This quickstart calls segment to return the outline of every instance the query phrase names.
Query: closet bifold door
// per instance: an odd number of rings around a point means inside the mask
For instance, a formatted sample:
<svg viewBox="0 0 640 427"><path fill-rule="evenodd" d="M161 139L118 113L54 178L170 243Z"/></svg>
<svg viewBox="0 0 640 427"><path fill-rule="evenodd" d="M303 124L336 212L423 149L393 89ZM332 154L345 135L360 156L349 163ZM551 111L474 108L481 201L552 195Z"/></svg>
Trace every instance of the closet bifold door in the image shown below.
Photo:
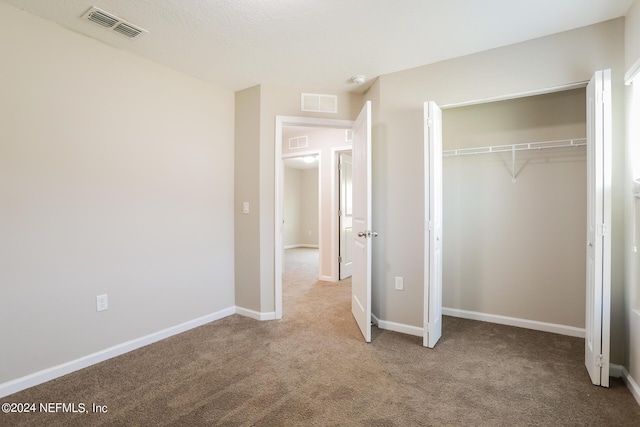
<svg viewBox="0 0 640 427"><path fill-rule="evenodd" d="M425 282L424 299L423 346L433 348L442 335L442 240L443 222L442 151L442 111L434 102L429 101L424 104L424 147L425 159L424 163L425 177L425 240L424 278Z"/></svg>
<svg viewBox="0 0 640 427"><path fill-rule="evenodd" d="M611 70L596 71L587 88L587 187L586 298L585 341L585 365L593 384L609 388L610 338L611 253L611 186L612 164L612 122L611 99Z"/></svg>

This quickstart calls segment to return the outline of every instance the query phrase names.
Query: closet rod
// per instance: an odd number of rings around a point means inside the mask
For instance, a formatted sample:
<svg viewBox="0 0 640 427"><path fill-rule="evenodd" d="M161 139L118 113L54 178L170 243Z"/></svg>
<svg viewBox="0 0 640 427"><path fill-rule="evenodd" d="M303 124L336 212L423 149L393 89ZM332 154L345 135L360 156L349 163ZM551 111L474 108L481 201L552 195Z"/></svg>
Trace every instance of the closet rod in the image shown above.
<svg viewBox="0 0 640 427"><path fill-rule="evenodd" d="M466 148L450 150L443 150L442 155L445 157L462 155L481 154L489 153L510 152L528 150L537 150L554 148L586 146L586 138L577 138L575 139L570 139L549 141L526 143L505 145L473 148Z"/></svg>

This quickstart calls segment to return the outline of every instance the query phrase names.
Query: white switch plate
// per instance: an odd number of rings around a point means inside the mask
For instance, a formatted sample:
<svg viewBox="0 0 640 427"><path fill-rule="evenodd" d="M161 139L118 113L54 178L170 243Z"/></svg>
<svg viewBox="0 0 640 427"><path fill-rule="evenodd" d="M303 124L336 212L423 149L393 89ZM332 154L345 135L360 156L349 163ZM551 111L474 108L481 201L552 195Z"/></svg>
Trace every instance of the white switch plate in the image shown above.
<svg viewBox="0 0 640 427"><path fill-rule="evenodd" d="M243 202L243 214L248 214L249 212L249 202Z"/></svg>
<svg viewBox="0 0 640 427"><path fill-rule="evenodd" d="M108 309L108 298L107 294L102 294L104 295L98 295L96 298L96 308L98 312L103 311Z"/></svg>
<svg viewBox="0 0 640 427"><path fill-rule="evenodd" d="M398 290L403 290L403 277L395 277L395 289Z"/></svg>

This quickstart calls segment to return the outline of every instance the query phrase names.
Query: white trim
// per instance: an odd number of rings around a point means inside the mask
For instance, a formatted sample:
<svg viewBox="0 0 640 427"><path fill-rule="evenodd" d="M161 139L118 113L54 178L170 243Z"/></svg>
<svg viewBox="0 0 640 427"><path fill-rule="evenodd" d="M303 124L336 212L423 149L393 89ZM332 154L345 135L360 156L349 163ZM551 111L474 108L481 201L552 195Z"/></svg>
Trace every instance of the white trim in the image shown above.
<svg viewBox="0 0 640 427"><path fill-rule="evenodd" d="M409 325L392 322L379 319L374 315L371 315L373 323L380 329L383 329L406 334L416 336L423 337L423 328Z"/></svg>
<svg viewBox="0 0 640 427"><path fill-rule="evenodd" d="M291 245L288 245L284 246L285 251L286 249L305 248L309 248L318 249L319 247L319 245L306 244L295 244Z"/></svg>
<svg viewBox="0 0 640 427"><path fill-rule="evenodd" d="M235 306L235 313L250 318L261 321L276 320L276 316L275 312L259 312L249 309L241 307Z"/></svg>
<svg viewBox="0 0 640 427"><path fill-rule="evenodd" d="M282 319L282 281L283 259L283 198L283 172L284 166L282 148L282 130L283 126L307 126L322 127L344 129L351 129L353 121L349 120L317 118L285 116L275 116L274 165L275 170L274 177L274 189L275 212L274 219L274 245L275 249L274 260L274 319Z"/></svg>
<svg viewBox="0 0 640 427"><path fill-rule="evenodd" d="M609 376L615 378L623 378L624 366L611 363L609 365Z"/></svg>
<svg viewBox="0 0 640 427"><path fill-rule="evenodd" d="M227 317L236 313L236 307L229 307L217 312L207 315L128 341L56 366L49 368L0 384L0 398L46 382L79 370L129 352L214 321Z"/></svg>
<svg viewBox="0 0 640 427"><path fill-rule="evenodd" d="M337 280L333 280L335 279L331 276L326 275L323 275L319 276L319 281L336 282L337 282Z"/></svg>
<svg viewBox="0 0 640 427"><path fill-rule="evenodd" d="M620 368L620 376L623 380L627 386L627 387L635 399L639 406L640 404L640 387L627 370L624 366L614 365L610 364L610 375L613 376L614 366L616 367L616 372L618 367Z"/></svg>
<svg viewBox="0 0 640 427"><path fill-rule="evenodd" d="M288 159L299 158L307 156L313 156L315 155L319 157L321 154L321 150L317 149L308 149L303 151L286 153L282 154L282 159ZM313 168L320 168L319 164L318 166Z"/></svg>
<svg viewBox="0 0 640 427"><path fill-rule="evenodd" d="M630 85L632 84L634 79L639 75L640 75L640 58L638 58L630 68L626 72L624 77L625 85Z"/></svg>
<svg viewBox="0 0 640 427"><path fill-rule="evenodd" d="M515 93L467 101L442 105L438 106L442 109L445 109L461 107L481 104L493 102L509 100L552 93L575 89L582 88L586 88L588 81L581 82L578 82L541 89Z"/></svg>
<svg viewBox="0 0 640 427"><path fill-rule="evenodd" d="M547 332L576 337L585 338L585 330L581 328L537 321L491 314L443 307L442 311L444 315L455 317L488 322Z"/></svg>

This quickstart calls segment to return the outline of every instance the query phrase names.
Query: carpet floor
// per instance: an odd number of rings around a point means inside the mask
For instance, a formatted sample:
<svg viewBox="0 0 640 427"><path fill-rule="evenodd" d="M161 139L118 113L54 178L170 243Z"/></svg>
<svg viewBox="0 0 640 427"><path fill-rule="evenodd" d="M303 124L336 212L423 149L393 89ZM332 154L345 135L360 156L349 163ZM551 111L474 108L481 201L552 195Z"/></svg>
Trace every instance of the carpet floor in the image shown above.
<svg viewBox="0 0 640 427"><path fill-rule="evenodd" d="M442 338L434 350L421 347L421 338L373 328L373 343L365 344L350 311L350 280L333 283L317 281L317 251L308 249L286 250L283 292L283 320L262 322L237 315L233 315L1 399L1 402L41 402L84 403L89 413L52 413L0 414L0 426L193 426L210 425L233 426L631 426L640 426L640 408L624 384L615 378L608 389L592 386L583 363L584 340L576 338L477 321L445 317ZM105 406L107 413L93 413L93 404Z"/></svg>

